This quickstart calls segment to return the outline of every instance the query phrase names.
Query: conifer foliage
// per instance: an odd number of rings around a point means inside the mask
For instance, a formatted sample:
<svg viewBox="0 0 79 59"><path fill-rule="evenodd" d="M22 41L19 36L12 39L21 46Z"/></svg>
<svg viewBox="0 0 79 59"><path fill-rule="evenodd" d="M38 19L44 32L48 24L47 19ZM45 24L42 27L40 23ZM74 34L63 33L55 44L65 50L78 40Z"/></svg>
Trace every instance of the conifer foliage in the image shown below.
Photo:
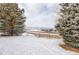
<svg viewBox="0 0 79 59"><path fill-rule="evenodd" d="M58 21L58 25L57 23L56 28L61 36L63 37L65 44L69 45L70 46L75 48L79 48L79 3L64 3L60 4L61 8L60 9L60 19Z"/></svg>
<svg viewBox="0 0 79 59"><path fill-rule="evenodd" d="M0 32L3 32L4 34L7 33L7 35L11 36L15 35L19 35L25 31L24 29L24 25L25 19L23 12L24 14L24 10L19 8L17 3L0 3Z"/></svg>

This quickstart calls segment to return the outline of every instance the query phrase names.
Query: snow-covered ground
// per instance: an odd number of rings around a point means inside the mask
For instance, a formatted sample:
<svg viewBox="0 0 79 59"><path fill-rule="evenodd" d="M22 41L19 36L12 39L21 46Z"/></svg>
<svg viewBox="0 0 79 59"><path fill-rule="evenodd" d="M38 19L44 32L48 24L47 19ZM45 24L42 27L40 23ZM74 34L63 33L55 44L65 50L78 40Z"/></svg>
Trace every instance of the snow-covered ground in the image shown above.
<svg viewBox="0 0 79 59"><path fill-rule="evenodd" d="M44 38L38 38L31 35L30 36L26 35L28 36L21 36L7 37L0 37L0 53L1 55L5 54L6 56L6 54L11 55L9 54L13 55L16 54L14 55L18 54L25 55L23 54L29 55L27 54L32 55L64 55L75 54L79 54L71 51L67 51L63 49L60 47L59 46L60 43L62 43L62 40L61 39L57 39L53 38L54 39Z"/></svg>

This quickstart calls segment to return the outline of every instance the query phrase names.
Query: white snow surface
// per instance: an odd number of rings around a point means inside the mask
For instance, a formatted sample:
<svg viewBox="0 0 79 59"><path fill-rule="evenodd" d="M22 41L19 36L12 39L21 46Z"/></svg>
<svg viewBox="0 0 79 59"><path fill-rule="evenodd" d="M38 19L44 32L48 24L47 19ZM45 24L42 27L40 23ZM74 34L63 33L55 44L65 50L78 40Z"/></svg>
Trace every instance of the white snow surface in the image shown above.
<svg viewBox="0 0 79 59"><path fill-rule="evenodd" d="M67 51L60 47L59 44L63 43L61 39L57 39L53 38L52 39L46 38L39 38L32 35L29 36L29 35L25 36L21 36L7 37L0 37L0 55L65 55L78 54L78 53L70 51Z"/></svg>

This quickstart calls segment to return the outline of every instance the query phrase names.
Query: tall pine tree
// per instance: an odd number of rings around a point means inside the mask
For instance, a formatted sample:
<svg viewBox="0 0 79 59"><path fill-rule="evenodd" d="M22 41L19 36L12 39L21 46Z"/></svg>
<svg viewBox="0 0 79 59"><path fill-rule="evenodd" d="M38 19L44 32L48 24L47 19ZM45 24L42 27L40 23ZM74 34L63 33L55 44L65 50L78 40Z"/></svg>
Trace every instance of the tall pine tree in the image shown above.
<svg viewBox="0 0 79 59"><path fill-rule="evenodd" d="M15 35L19 35L25 31L24 28L24 26L25 18L23 14L24 12L24 10L19 8L18 5L19 4L13 3L0 3L0 31L4 33L4 34L7 33L7 35L11 36Z"/></svg>
<svg viewBox="0 0 79 59"><path fill-rule="evenodd" d="M60 19L58 20L58 24L56 26L57 29L60 34L63 38L65 43L66 44L70 46L75 48L79 48L79 3L63 3L59 5L61 6L60 10Z"/></svg>

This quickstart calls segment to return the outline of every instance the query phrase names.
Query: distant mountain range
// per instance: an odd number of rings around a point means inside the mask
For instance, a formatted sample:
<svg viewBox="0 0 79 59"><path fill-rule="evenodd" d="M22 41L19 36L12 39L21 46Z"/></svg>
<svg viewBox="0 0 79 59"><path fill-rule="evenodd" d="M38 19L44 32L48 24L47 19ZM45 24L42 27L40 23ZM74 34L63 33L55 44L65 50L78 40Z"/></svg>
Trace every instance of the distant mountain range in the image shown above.
<svg viewBox="0 0 79 59"><path fill-rule="evenodd" d="M50 28L42 27L28 27L25 29L33 30L37 30L48 29L52 29L54 28Z"/></svg>

